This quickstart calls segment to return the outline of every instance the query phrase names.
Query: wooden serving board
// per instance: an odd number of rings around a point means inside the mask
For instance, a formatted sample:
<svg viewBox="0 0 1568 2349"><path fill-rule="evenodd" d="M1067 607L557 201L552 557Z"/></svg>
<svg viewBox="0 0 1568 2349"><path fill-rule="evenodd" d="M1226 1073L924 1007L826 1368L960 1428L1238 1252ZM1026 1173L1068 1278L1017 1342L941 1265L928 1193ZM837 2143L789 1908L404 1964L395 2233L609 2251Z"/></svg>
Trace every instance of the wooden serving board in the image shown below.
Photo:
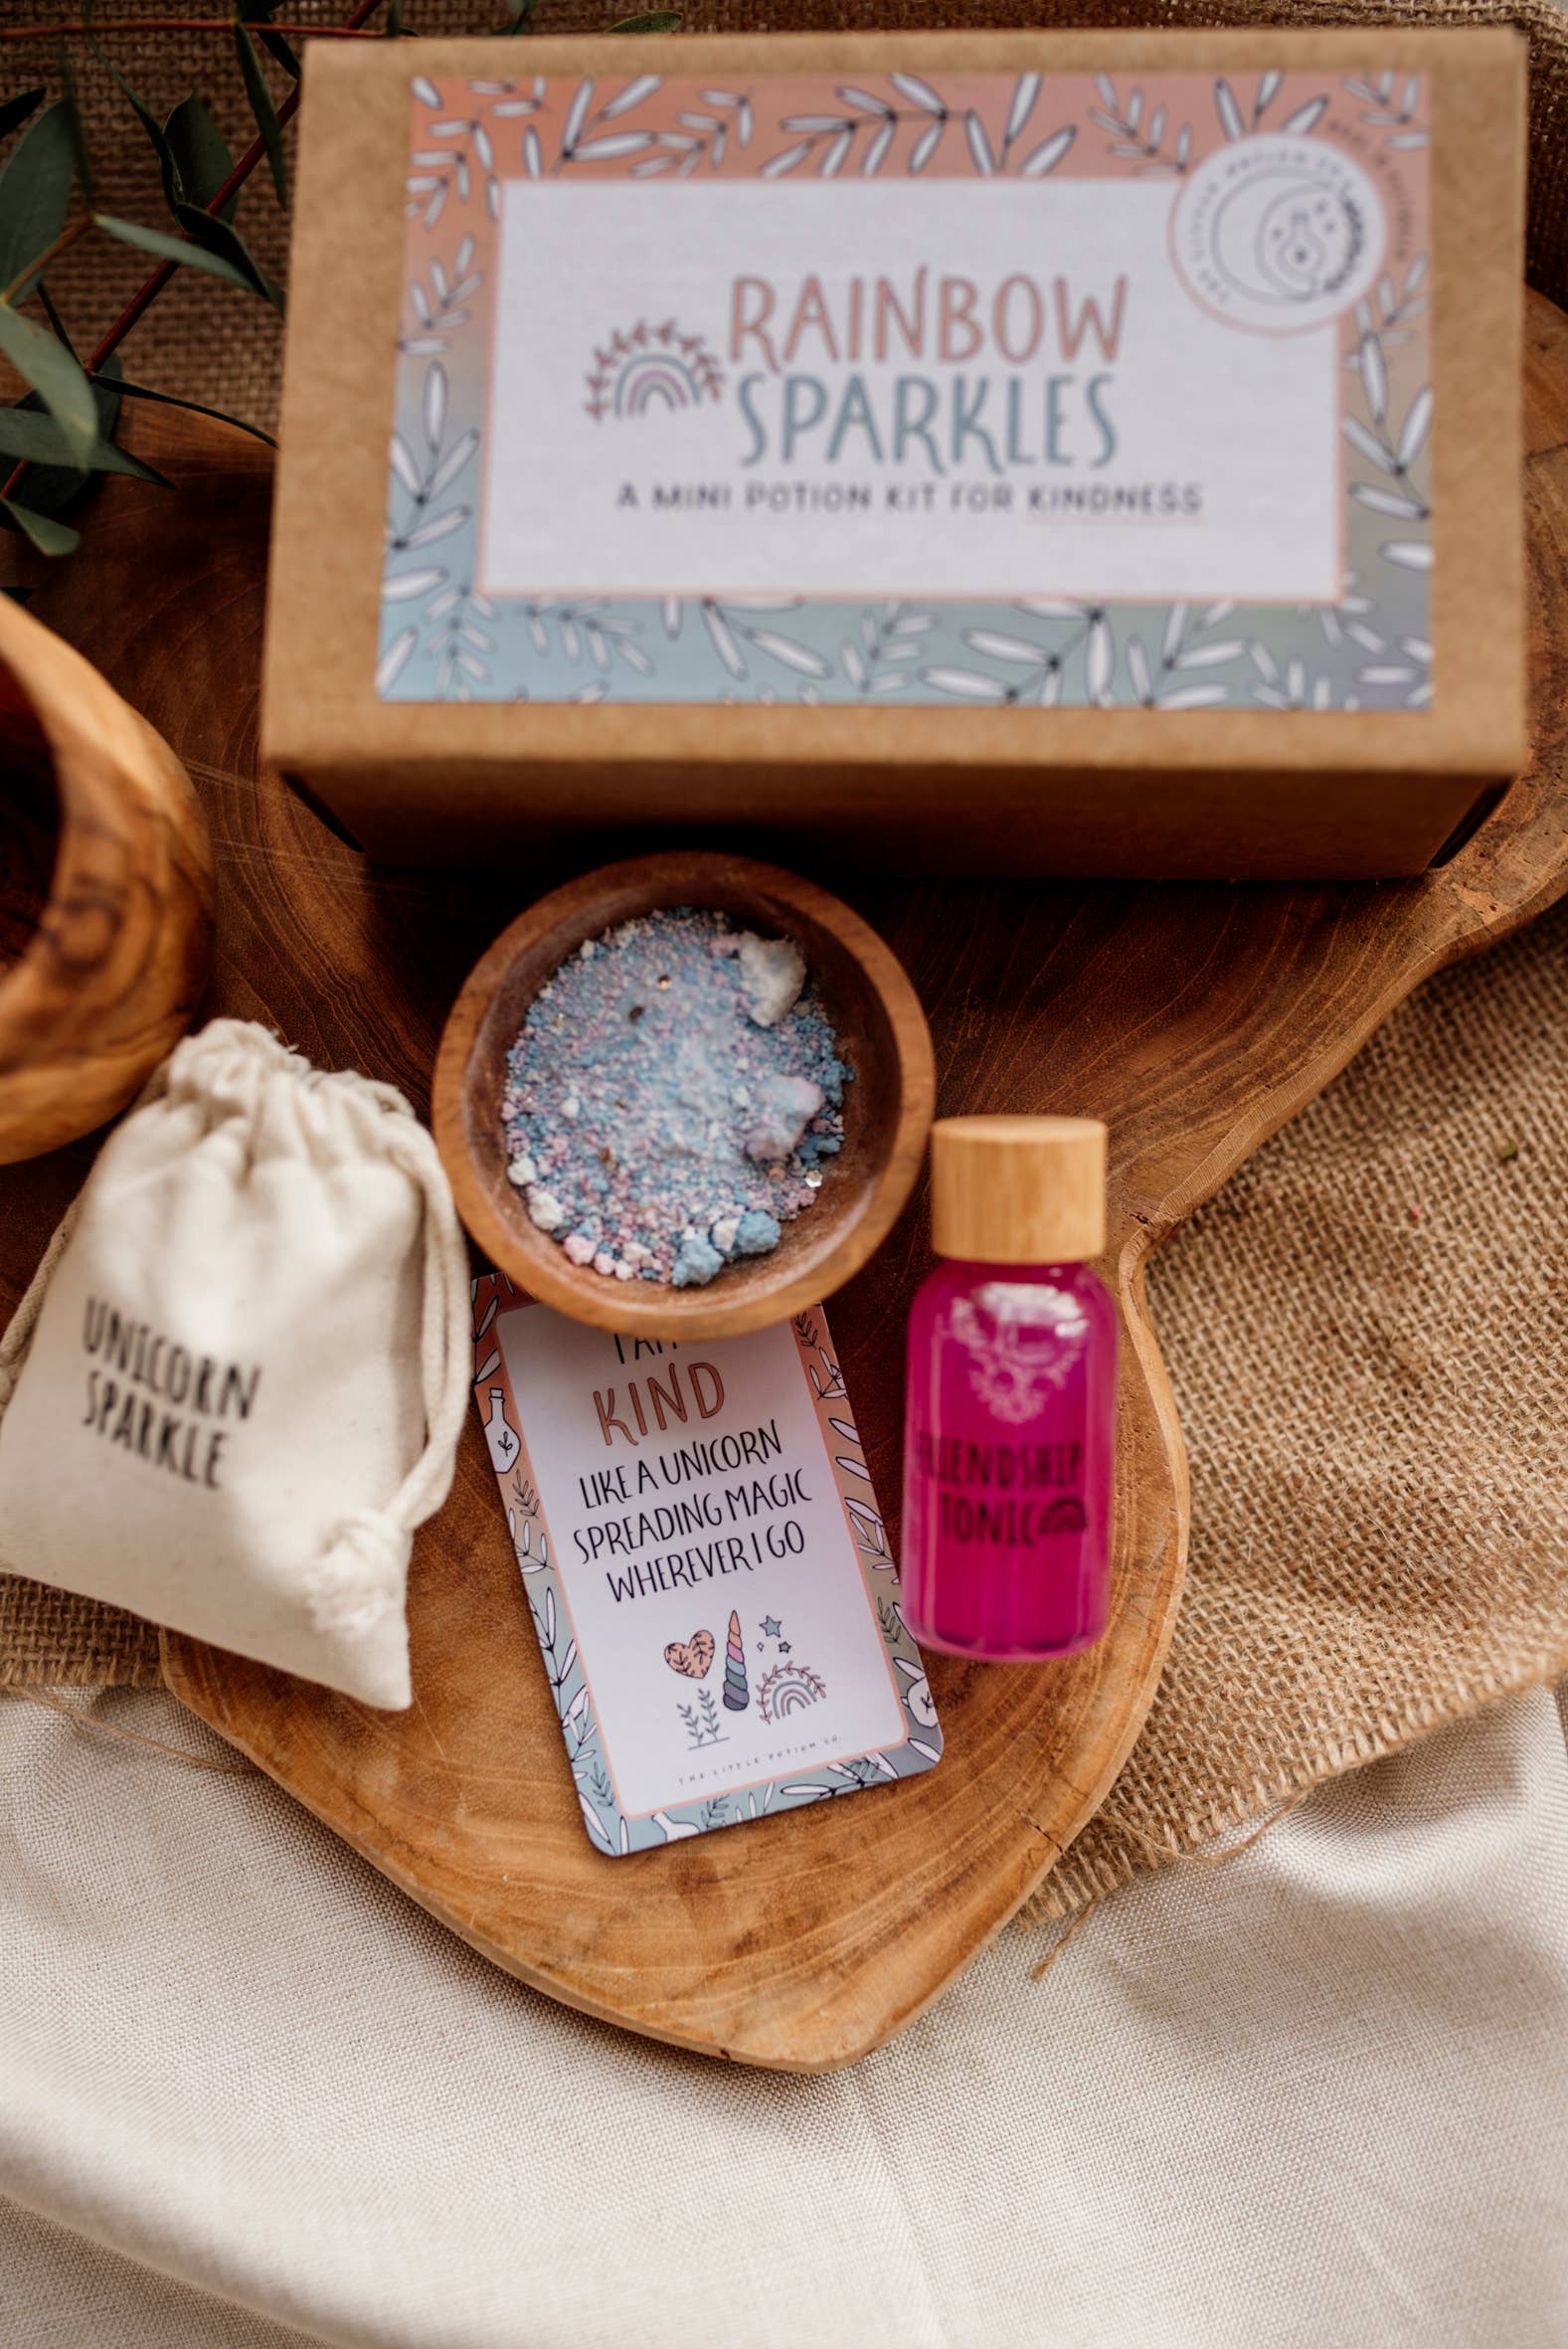
<svg viewBox="0 0 1568 2349"><path fill-rule="evenodd" d="M1141 1290L1148 1252L1344 1063L1387 1010L1428 973L1518 925L1568 884L1568 797L1561 766L1568 707L1568 322L1537 300L1529 317L1528 430L1537 728L1535 762L1481 832L1446 868L1409 884L1327 886L893 884L816 869L874 920L905 962L931 1014L944 1110L1077 1112L1104 1116L1113 1127L1112 1241L1104 1267L1125 1318L1115 1600L1110 1634L1096 1651L1046 1669L932 1664L949 1748L940 1768L917 1780L620 1861L600 1857L585 1837L477 1420L468 1429L450 1502L417 1545L410 1600L416 1704L390 1717L181 1638L165 1638L165 1676L176 1694L421 1902L501 1966L580 2009L683 2046L760 2065L809 2072L848 2064L912 2020L1037 1885L1110 1788L1151 1701L1179 1601L1187 1527L1182 1445ZM212 820L220 884L217 961L207 1009L267 1019L323 1066L357 1063L424 1100L442 1017L468 966L493 934L554 876L542 863L470 880L372 869L283 789L256 780L256 718L268 477L264 458L240 437L148 420L138 446L180 484L176 497L109 482L84 555L59 570L32 566L38 615L83 648L174 744L196 776ZM928 1265L918 1208L831 1308L849 1388L883 1505L897 1503L902 1341L911 1289ZM81 1148L0 1178L0 1276L14 1299L87 1163Z"/></svg>

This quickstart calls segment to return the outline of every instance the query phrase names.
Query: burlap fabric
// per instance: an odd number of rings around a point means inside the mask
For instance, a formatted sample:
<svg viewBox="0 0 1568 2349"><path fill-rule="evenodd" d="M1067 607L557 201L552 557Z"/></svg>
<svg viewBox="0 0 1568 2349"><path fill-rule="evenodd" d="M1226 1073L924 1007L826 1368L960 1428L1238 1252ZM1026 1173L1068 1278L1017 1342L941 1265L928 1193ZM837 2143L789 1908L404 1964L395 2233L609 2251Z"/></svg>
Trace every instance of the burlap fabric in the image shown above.
<svg viewBox="0 0 1568 2349"><path fill-rule="evenodd" d="M1269 18L1297 24L1406 22L1433 24L1516 23L1529 33L1532 54L1530 226L1527 271L1533 285L1568 306L1568 19L1555 0L710 0L685 6L686 29L709 31L1056 26L1238 25ZM157 388L201 399L270 430L276 416L281 330L275 312L186 271L162 295L126 347L126 373ZM227 29L216 33L104 33L99 42L113 63L159 115L193 88L205 95L237 152L253 135ZM164 217L154 152L91 51L80 42L71 45L100 210L155 224ZM77 246L49 280L75 338L88 349L129 300L146 273L141 256L99 237ZM287 232L262 167L242 201L242 226L258 258L279 280L286 276ZM540 0L533 23L544 34L597 31L633 12L639 0ZM488 30L503 11L468 0L406 0L405 18L428 34ZM21 45L6 52L11 88L52 78L51 47ZM291 0L277 12L283 21L342 23L353 0ZM224 11L130 0L101 16L223 17ZM74 0L5 0L3 14L28 19L75 18ZM269 68L278 94L287 85Z"/></svg>
<svg viewBox="0 0 1568 2349"><path fill-rule="evenodd" d="M1568 912L1558 911L1482 960L1442 975L1395 1014L1340 1080L1250 1163L1156 1259L1148 1285L1190 1451L1193 1536L1187 1595L1158 1701L1121 1780L1035 1904L1060 1915L1164 1853L1174 1853L1519 1687L1568 1670ZM1531 281L1568 302L1568 21L1549 0L1362 7L1297 0L1268 11L1283 21L1518 22L1533 40ZM279 334L266 309L188 275L167 292L125 348L129 374L268 424L275 412ZM1265 12L1241 0L1162 6L1159 0L1016 0L964 9L906 0L722 0L686 9L691 29L1055 24L1243 23ZM152 1682L157 1638L147 1626L31 1584L0 1577L0 1682ZM114 59L160 112L193 86L207 93L237 146L247 135L231 54L219 36L112 35ZM151 154L89 55L78 60L101 208L153 221L159 201ZM140 282L137 259L93 239L58 287L73 331L89 343ZM281 276L285 228L258 174L242 215L256 251ZM596 30L624 10L607 0L542 0L540 31ZM488 12L436 0L407 11L426 32L479 28ZM305 0L289 16L331 16Z"/></svg>
<svg viewBox="0 0 1568 2349"><path fill-rule="evenodd" d="M1568 905L1560 905L1487 958L1447 971L1399 1008L1340 1078L1238 1173L1154 1260L1147 1286L1189 1448L1193 1532L1186 1596L1158 1698L1113 1794L1045 1887L1047 1914L1118 1883L1161 1848L1187 1848L1324 1778L1376 1757L1513 1689L1568 1671Z"/></svg>

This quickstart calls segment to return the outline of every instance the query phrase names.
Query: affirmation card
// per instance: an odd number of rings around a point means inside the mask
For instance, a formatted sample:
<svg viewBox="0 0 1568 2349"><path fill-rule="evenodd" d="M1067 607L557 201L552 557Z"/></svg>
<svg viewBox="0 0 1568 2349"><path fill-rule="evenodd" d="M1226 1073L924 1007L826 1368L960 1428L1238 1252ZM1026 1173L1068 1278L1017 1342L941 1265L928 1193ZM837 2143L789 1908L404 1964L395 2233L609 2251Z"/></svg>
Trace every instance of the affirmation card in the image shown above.
<svg viewBox="0 0 1568 2349"><path fill-rule="evenodd" d="M475 1391L590 1839L612 1857L916 1774L939 1761L943 1741L923 1662L901 1614L898 1578L821 1309L735 1340L678 1343L618 1338L558 1316L491 1272L475 1282Z"/></svg>

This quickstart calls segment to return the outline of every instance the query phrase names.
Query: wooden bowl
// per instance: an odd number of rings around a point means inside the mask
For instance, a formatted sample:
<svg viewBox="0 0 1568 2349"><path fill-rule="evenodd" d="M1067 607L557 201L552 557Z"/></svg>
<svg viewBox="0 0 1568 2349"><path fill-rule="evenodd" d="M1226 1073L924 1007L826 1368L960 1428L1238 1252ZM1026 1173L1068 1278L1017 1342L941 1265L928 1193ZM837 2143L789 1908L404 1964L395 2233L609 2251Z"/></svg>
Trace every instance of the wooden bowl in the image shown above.
<svg viewBox="0 0 1568 2349"><path fill-rule="evenodd" d="M205 984L211 947L213 872L208 832L188 778L167 745L113 691L96 671L8 598L0 597L0 1165L34 1157L89 1132L123 1109L188 1026Z"/></svg>
<svg viewBox="0 0 1568 2349"><path fill-rule="evenodd" d="M870 927L828 892L779 868L726 854L673 849L600 868L546 895L506 930L470 974L446 1022L435 1072L433 1128L463 1221L493 1263L530 1294L580 1322L618 1333L678 1340L730 1336L781 1321L830 1295L855 1273L887 1233L916 1180L935 1104L934 1055L925 1015L903 968ZM534 1227L508 1174L501 1109L507 1052L539 988L585 941L636 916L679 905L721 909L766 934L792 939L807 963L855 1075L844 1096L844 1147L823 1169L823 1182L812 1205L784 1226L782 1241L770 1255L729 1263L707 1288L686 1290L610 1279L571 1262L557 1243Z"/></svg>

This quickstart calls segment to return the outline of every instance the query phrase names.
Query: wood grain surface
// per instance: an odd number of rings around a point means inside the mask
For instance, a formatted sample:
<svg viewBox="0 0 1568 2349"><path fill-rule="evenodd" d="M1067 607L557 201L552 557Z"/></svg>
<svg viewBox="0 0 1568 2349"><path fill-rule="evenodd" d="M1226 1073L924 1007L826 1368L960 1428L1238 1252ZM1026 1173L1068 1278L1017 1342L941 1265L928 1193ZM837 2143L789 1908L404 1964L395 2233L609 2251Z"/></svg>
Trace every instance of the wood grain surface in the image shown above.
<svg viewBox="0 0 1568 2349"><path fill-rule="evenodd" d="M1100 1648L1052 1667L932 1666L949 1745L942 1766L916 1781L624 1860L602 1859L584 1836L477 1420L468 1429L450 1502L419 1540L410 1598L416 1706L391 1717L182 1639L164 1641L173 1690L406 1890L503 1967L584 2010L707 2053L803 2072L846 2064L912 2020L1035 1886L1101 1801L1136 1733L1156 1683L1181 1592L1186 1504L1180 1437L1141 1291L1149 1251L1341 1065L1391 1006L1430 971L1504 934L1568 885L1568 800L1561 777L1568 704L1568 324L1538 300L1529 317L1528 426L1536 737L1532 765L1480 834L1443 869L1413 882L1373 885L889 884L835 870L821 874L875 923L911 972L934 1029L941 1110L1096 1114L1111 1124L1111 1240L1103 1266L1124 1314L1114 1612ZM267 475L248 444L147 428L142 446L182 486L172 501L109 483L87 555L43 583L38 607L167 733L199 780L213 825L221 890L212 1010L268 1018L323 1066L359 1063L422 1100L443 1016L477 949L553 875L525 867L468 879L372 870L284 791L255 779L255 725ZM879 1494L897 1503L901 1349L910 1292L929 1261L918 1202L835 1304L834 1330ZM81 1151L5 1176L0 1266L14 1298L84 1167Z"/></svg>
<svg viewBox="0 0 1568 2349"><path fill-rule="evenodd" d="M0 1164L33 1157L87 1133L126 1106L185 1031L206 983L214 884L206 826L188 779L164 741L73 650L10 599L0 598L0 761L5 805L0 816Z"/></svg>
<svg viewBox="0 0 1568 2349"><path fill-rule="evenodd" d="M922 1167L936 1089L931 1036L915 991L879 936L851 909L816 883L752 859L681 847L599 867L547 895L511 924L470 973L445 1024L434 1079L433 1126L460 1215L490 1262L541 1301L593 1326L624 1335L673 1340L722 1338L779 1323L831 1296L871 1257L908 1199ZM716 907L757 930L793 940L817 984L855 1078L845 1094L843 1150L830 1160L810 1210L785 1224L781 1244L764 1256L736 1260L706 1289L616 1283L571 1260L532 1224L508 1175L501 1112L508 1050L538 989L585 940L651 910L682 905Z"/></svg>

